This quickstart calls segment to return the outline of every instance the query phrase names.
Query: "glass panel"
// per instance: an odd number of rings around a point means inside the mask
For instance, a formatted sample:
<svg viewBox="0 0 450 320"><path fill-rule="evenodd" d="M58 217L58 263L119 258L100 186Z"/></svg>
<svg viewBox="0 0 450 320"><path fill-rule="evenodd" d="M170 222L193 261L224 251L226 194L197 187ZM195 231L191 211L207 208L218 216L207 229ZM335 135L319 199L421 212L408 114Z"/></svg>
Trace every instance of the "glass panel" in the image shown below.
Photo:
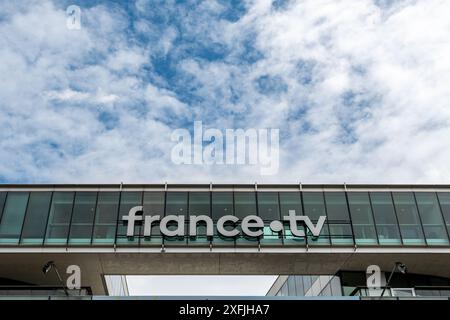
<svg viewBox="0 0 450 320"><path fill-rule="evenodd" d="M280 204L281 218L289 215L289 210L294 210L297 215L303 215L303 212L300 192L280 192L279 194L280 200ZM293 235L290 230L288 222L284 222L284 244L291 245L306 245L306 239L303 237L297 237ZM304 226L299 224L297 229L305 231Z"/></svg>
<svg viewBox="0 0 450 320"><path fill-rule="evenodd" d="M91 242L92 233L94 220L97 197L97 192L77 192L75 196L74 208L73 211L69 239L69 244L90 244Z"/></svg>
<svg viewBox="0 0 450 320"><path fill-rule="evenodd" d="M278 201L278 193L274 192L259 192L257 196L258 198L258 215L265 221L270 222L274 220L280 220L280 213Z"/></svg>
<svg viewBox="0 0 450 320"><path fill-rule="evenodd" d="M0 192L0 222L1 220L2 215L5 202L6 198L7 192Z"/></svg>
<svg viewBox="0 0 450 320"><path fill-rule="evenodd" d="M29 195L29 193L23 192L9 192L7 196L1 221L0 222L0 243L5 244L17 244L19 241L21 231Z"/></svg>
<svg viewBox="0 0 450 320"><path fill-rule="evenodd" d="M447 234L442 216L436 194L431 192L417 192L415 194L421 220L425 234L426 240L428 244L448 244L448 239Z"/></svg>
<svg viewBox="0 0 450 320"><path fill-rule="evenodd" d="M212 192L212 217L214 222L216 223L219 218L226 215L233 215L234 213L233 206L234 208L233 201L233 192ZM218 234L216 226L215 224L214 230L215 234L213 240L213 245L224 246L234 246L234 239L224 237Z"/></svg>
<svg viewBox="0 0 450 320"><path fill-rule="evenodd" d="M138 206L142 206L142 200L143 192L122 192L120 202L118 227L117 232L116 244L137 245L139 242L139 236L141 232L142 221L135 221L134 226L134 237L127 237L127 223L121 219L123 216L127 216L131 208ZM141 212L137 214L142 214Z"/></svg>
<svg viewBox="0 0 450 320"><path fill-rule="evenodd" d="M48 244L66 244L68 236L70 222L73 205L74 197L74 192L54 192L51 205L48 224L47 229L45 243Z"/></svg>
<svg viewBox="0 0 450 320"><path fill-rule="evenodd" d="M438 197L440 204L440 205L445 222L446 223L448 232L450 233L450 193L444 192L440 192L438 193Z"/></svg>
<svg viewBox="0 0 450 320"><path fill-rule="evenodd" d="M164 210L165 192L144 192L143 207L143 211L144 216L154 216L158 215L162 218L164 215ZM162 245L162 238L159 226L159 222L155 222L157 223L152 223L151 230L151 236L141 238L141 244L148 245ZM141 228L141 234L143 237L144 228Z"/></svg>
<svg viewBox="0 0 450 320"><path fill-rule="evenodd" d="M321 216L326 216L325 204L323 194L322 192L303 192L304 215L309 217L313 223L317 223L318 218ZM320 237L313 237L308 230L308 244L315 245L322 245L330 243L328 226L328 222L325 222Z"/></svg>
<svg viewBox="0 0 450 320"><path fill-rule="evenodd" d="M257 211L256 208L256 200L255 193L253 192L235 192L234 194L235 208L235 216L236 216L240 219L244 218L245 216L252 215L256 215Z"/></svg>
<svg viewBox="0 0 450 320"><path fill-rule="evenodd" d="M115 240L116 231L118 215L119 202L120 192L99 192L98 196L95 220L94 230L93 243L98 244L114 244Z"/></svg>
<svg viewBox="0 0 450 320"><path fill-rule="evenodd" d="M257 215L256 202L256 196L255 192L234 192L235 210L235 214L240 220L238 229L241 230L241 223L243 218L249 215ZM240 230L240 235L236 239L236 244L245 245L258 245L258 239L254 237L249 237L245 235Z"/></svg>
<svg viewBox="0 0 450 320"><path fill-rule="evenodd" d="M189 216L193 215L197 216L202 215L210 216L210 192L189 192ZM209 245L210 241L206 235L206 223L197 223L197 236L189 238L189 243L192 245Z"/></svg>
<svg viewBox="0 0 450 320"><path fill-rule="evenodd" d="M346 198L344 192L325 192L325 196L327 217L331 238L332 244L340 244L344 245L349 244L353 244L353 238Z"/></svg>
<svg viewBox="0 0 450 320"><path fill-rule="evenodd" d="M422 229L413 193L409 192L395 192L391 195L393 195L394 204L395 206L398 219L400 225L400 229L404 245L405 244L423 244L425 243Z"/></svg>
<svg viewBox="0 0 450 320"><path fill-rule="evenodd" d="M280 213L278 199L278 192L260 192L257 194L258 210L258 214L264 221L265 226L263 230L264 233L262 238L260 240L261 244L282 244L281 233L277 233L272 231L269 226L271 222L275 220L280 221Z"/></svg>
<svg viewBox="0 0 450 320"><path fill-rule="evenodd" d="M376 230L374 226L374 222L368 193L366 192L350 192L347 194L348 198L350 211L353 226L353 230L355 237L355 242L358 244L377 244Z"/></svg>
<svg viewBox="0 0 450 320"><path fill-rule="evenodd" d="M395 211L392 200L391 194L387 192L371 192L370 195L376 228L378 236L379 243L383 245L392 245L401 244L401 239Z"/></svg>
<svg viewBox="0 0 450 320"><path fill-rule="evenodd" d="M28 206L23 227L21 243L26 244L36 244L41 245L43 242L46 229L47 222L52 194L51 192L32 192L30 195Z"/></svg>
<svg viewBox="0 0 450 320"><path fill-rule="evenodd" d="M166 211L165 215L184 215L186 220L188 216L187 206L188 198L188 192L167 192ZM164 243L167 245L185 245L187 242L187 237L164 237ZM168 229L171 230L177 228L176 223L171 223L173 224L168 224ZM186 232L188 225L187 227L186 223L184 227Z"/></svg>

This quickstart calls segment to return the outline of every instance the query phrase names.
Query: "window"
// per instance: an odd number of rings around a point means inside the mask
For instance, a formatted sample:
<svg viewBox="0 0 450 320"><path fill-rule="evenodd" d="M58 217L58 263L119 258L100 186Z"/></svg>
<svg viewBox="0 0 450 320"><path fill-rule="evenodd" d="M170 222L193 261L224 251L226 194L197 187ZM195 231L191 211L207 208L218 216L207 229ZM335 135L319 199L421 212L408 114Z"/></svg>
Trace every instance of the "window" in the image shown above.
<svg viewBox="0 0 450 320"><path fill-rule="evenodd" d="M325 196L327 217L331 239L332 244L343 244L341 245L353 244L353 240L352 229L350 222L350 218L347 205L346 197L344 192L325 192Z"/></svg>
<svg viewBox="0 0 450 320"><path fill-rule="evenodd" d="M370 200L371 200L375 223L378 236L379 243L382 245L396 245L401 244L401 239L399 229L391 195L390 193L386 192L370 192Z"/></svg>
<svg viewBox="0 0 450 320"><path fill-rule="evenodd" d="M28 206L23 227L21 243L29 245L40 245L43 243L45 234L50 205L52 194L51 192L31 192L30 194Z"/></svg>
<svg viewBox="0 0 450 320"><path fill-rule="evenodd" d="M115 240L118 213L120 192L99 192L98 196L96 212L95 218L93 242L95 244L114 244Z"/></svg>
<svg viewBox="0 0 450 320"><path fill-rule="evenodd" d="M165 214L166 216L171 215L183 215L186 219L188 216L188 192L167 192L166 206L166 210ZM166 245L170 245L174 246L179 245L186 245L187 237L170 237L164 236L164 242ZM167 224L169 230L172 230L176 228L176 222ZM184 225L185 231L187 230L188 225L186 224Z"/></svg>
<svg viewBox="0 0 450 320"><path fill-rule="evenodd" d="M74 192L54 192L52 200L48 222L46 235L45 242L47 244L66 244L68 236L70 222L74 198Z"/></svg>
<svg viewBox="0 0 450 320"><path fill-rule="evenodd" d="M240 229L243 218L249 215L257 215L256 200L256 196L255 192L235 192L234 194L235 208L234 206L235 211L235 215L240 219L238 229ZM239 235L236 239L236 245L254 245L258 244L258 239L254 237L249 237L242 233L242 230Z"/></svg>
<svg viewBox="0 0 450 320"><path fill-rule="evenodd" d="M204 215L210 217L210 192L189 192L189 216L193 215L197 216ZM210 241L206 235L206 223L198 223L196 228L197 230L197 237L190 237L189 241L191 245L209 245Z"/></svg>
<svg viewBox="0 0 450 320"><path fill-rule="evenodd" d="M96 206L97 196L97 192L76 192L75 199L69 237L69 244L90 244L91 240Z"/></svg>
<svg viewBox="0 0 450 320"><path fill-rule="evenodd" d="M426 240L428 244L433 244L437 245L442 244L448 244L448 239L446 230L436 194L431 192L417 192L415 194L420 216L424 231Z"/></svg>
<svg viewBox="0 0 450 320"><path fill-rule="evenodd" d="M394 204L396 209L397 217L399 222L401 235L402 235L403 243L407 245L410 244L412 245L423 244L425 243L421 224L413 193L409 192L394 192L393 194Z"/></svg>
<svg viewBox="0 0 450 320"><path fill-rule="evenodd" d="M212 192L212 218L215 224L214 229L213 245L218 246L227 246L234 245L234 238L224 237L222 235L218 234L217 230L216 223L220 217L227 215L234 215L233 192Z"/></svg>
<svg viewBox="0 0 450 320"><path fill-rule="evenodd" d="M281 219L289 215L289 210L294 210L297 215L303 215L303 212L300 192L279 192L280 201L280 205ZM285 222L284 225L284 244L289 245L306 245L306 237L298 237L293 235L289 227L289 223ZM305 231L304 226L299 224L298 227L299 230Z"/></svg>
<svg viewBox="0 0 450 320"><path fill-rule="evenodd" d="M6 198L6 201L0 223L0 243L5 244L17 244L19 240L28 200L29 193L23 192L9 192Z"/></svg>
<svg viewBox="0 0 450 320"><path fill-rule="evenodd" d="M145 216L154 216L159 215L161 219L164 215L164 210L165 192L150 192L144 192L143 201L143 214L145 220ZM141 238L141 244L148 245L162 245L162 238L159 226L159 222L153 222L151 228L151 236ZM141 236L143 236L144 228L141 228Z"/></svg>
<svg viewBox="0 0 450 320"><path fill-rule="evenodd" d="M440 204L440 205L444 219L445 223L446 223L448 232L450 233L450 193L446 192L440 192L438 193L438 197Z"/></svg>
<svg viewBox="0 0 450 320"><path fill-rule="evenodd" d="M278 192L257 192L258 211L258 215L262 218L264 222L263 235L260 240L261 244L282 244L281 233L273 232L270 228L270 222L276 220L280 221L280 213L278 199Z"/></svg>
<svg viewBox="0 0 450 320"><path fill-rule="evenodd" d="M377 239L371 207L368 192L348 192L348 198L350 211L355 239L356 244L364 245L377 244Z"/></svg>
<svg viewBox="0 0 450 320"><path fill-rule="evenodd" d="M117 238L116 240L117 244L135 245L139 244L140 229L142 225L142 221L135 221L134 226L134 237L127 237L127 230L128 226L126 222L122 220L123 216L127 216L130 210L134 207L138 206L142 206L142 200L143 192L122 192L120 200L120 205L119 209L117 233ZM142 212L138 212L137 215L142 214Z"/></svg>
<svg viewBox="0 0 450 320"><path fill-rule="evenodd" d="M0 222L1 220L2 214L6 198L7 194L7 192L0 192Z"/></svg>
<svg viewBox="0 0 450 320"><path fill-rule="evenodd" d="M316 223L320 216L326 216L326 212L323 193L321 192L303 192L304 215L309 217L313 223ZM315 245L322 245L330 243L328 228L328 222L326 221L324 225L320 237L313 237L308 230L308 244Z"/></svg>

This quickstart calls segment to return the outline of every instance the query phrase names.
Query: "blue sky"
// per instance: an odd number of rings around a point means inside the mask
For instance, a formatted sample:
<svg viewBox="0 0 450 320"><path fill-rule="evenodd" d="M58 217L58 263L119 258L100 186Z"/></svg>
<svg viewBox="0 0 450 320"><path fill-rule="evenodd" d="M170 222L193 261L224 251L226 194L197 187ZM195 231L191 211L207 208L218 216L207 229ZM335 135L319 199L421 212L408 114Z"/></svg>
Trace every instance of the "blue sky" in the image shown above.
<svg viewBox="0 0 450 320"><path fill-rule="evenodd" d="M303 1L94 1L22 0L13 2L3 1L0 7L0 182L97 183L212 182L283 182L326 183L330 182L441 183L448 182L450 98L450 41L449 2L436 0L356 1L307 0ZM202 121L205 127L223 130L230 128L274 128L280 130L280 169L278 175L262 176L254 165L175 165L169 157L174 144L169 137L176 127L192 130L194 120ZM65 9L71 3L81 7L82 30L67 30Z"/></svg>
<svg viewBox="0 0 450 320"><path fill-rule="evenodd" d="M22 0L0 2L0 183L177 183L211 182L362 183L448 183L450 175L450 18L450 0L335 0L171 1L95 1ZM195 120L202 121L205 127L219 129L274 128L280 130L280 168L278 175L262 176L256 166L175 165L169 157L174 143L169 138L176 128L185 128L191 131ZM81 7L82 30L67 30L65 9L72 3Z"/></svg>

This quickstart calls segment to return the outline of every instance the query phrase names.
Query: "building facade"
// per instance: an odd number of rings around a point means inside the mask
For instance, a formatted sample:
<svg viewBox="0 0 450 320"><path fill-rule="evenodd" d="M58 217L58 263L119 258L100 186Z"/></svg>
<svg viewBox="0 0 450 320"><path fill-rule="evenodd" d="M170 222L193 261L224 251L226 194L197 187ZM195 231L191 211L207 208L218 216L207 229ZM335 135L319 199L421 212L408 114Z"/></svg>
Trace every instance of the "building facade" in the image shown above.
<svg viewBox="0 0 450 320"><path fill-rule="evenodd" d="M0 278L42 286L49 279L42 276L40 269L46 260L53 260L64 266L71 264L79 265L83 273L83 286L87 286L94 294L107 295L106 275L173 274L271 274L281 275L269 294L302 296L310 294L337 293L336 288L341 288L340 295L363 295L365 282L360 277L369 265L377 265L385 272L389 272L396 260L404 262L415 277L408 276L408 283L431 286L440 282L444 295L450 276L450 186L442 185L179 185L0 185ZM192 217L206 216L211 221L199 220L193 225ZM294 214L298 218L295 227L287 217ZM130 213L135 210L130 234ZM326 278L332 289L326 289ZM178 220L164 217L183 217ZM236 218L224 220L228 215ZM424 277L434 281L422 281ZM321 289L317 291L317 280Z"/></svg>

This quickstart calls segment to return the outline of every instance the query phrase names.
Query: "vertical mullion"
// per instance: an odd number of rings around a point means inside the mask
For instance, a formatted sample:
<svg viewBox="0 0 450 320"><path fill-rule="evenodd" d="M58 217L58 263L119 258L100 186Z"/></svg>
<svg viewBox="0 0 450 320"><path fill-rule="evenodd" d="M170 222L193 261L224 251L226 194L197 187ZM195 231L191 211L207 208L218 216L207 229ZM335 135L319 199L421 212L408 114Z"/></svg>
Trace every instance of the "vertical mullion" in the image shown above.
<svg viewBox="0 0 450 320"><path fill-rule="evenodd" d="M185 232L189 230L190 229L186 230L186 225L188 225L188 229L190 225L186 223L186 213L184 216L183 227L184 231L185 229L184 235L185 239L185 244L188 245L188 241L189 235L185 235L188 234L189 234L189 232ZM187 194L187 207L186 209L188 221L189 221L190 213L189 203L190 201L190 193L192 193L188 191Z"/></svg>
<svg viewBox="0 0 450 320"><path fill-rule="evenodd" d="M450 234L448 229L447 226L444 215L443 214L442 205L441 205L439 197L437 192L433 193L435 194L439 208L440 213L442 218L443 224L445 230L449 241L450 241Z"/></svg>
<svg viewBox="0 0 450 320"><path fill-rule="evenodd" d="M23 220L22 222L20 234L19 235L18 244L20 244L22 239L22 235L28 211L29 201L30 203L31 192L28 192L28 195L26 207Z"/></svg>
<svg viewBox="0 0 450 320"><path fill-rule="evenodd" d="M350 225L352 234L353 244L355 246L357 245L356 241L355 234L353 226L353 222L352 215L350 209L348 196L348 192L346 191L344 191L344 194L347 208Z"/></svg>
<svg viewBox="0 0 450 320"><path fill-rule="evenodd" d="M50 218L51 209L52 209L54 195L55 191L53 191L52 190L51 195L50 203L47 216L47 221L45 227L44 233L42 238L43 238L42 242L42 246L44 246L46 238L47 238L47 234L48 226Z"/></svg>
<svg viewBox="0 0 450 320"><path fill-rule="evenodd" d="M141 238L142 230L144 226L145 221L144 210L144 190L142 190L141 193L141 198L142 216L142 220L140 225L139 228L137 236L137 246L140 247L141 245ZM142 237L143 239L143 236Z"/></svg>
<svg viewBox="0 0 450 320"><path fill-rule="evenodd" d="M303 191L300 190L299 193L300 199L301 201L302 215L305 216L305 209L304 202ZM308 246L309 243L308 238L308 229L304 226L303 226L305 234L305 246ZM284 227L283 230L284 232ZM328 221L327 222L328 224Z"/></svg>
<svg viewBox="0 0 450 320"><path fill-rule="evenodd" d="M421 229L423 233L423 235L425 242L426 245L429 246L428 241L423 224L421 217L421 214L418 205L416 196L416 192L412 192L414 200L414 204L415 204L418 216L419 222L421 226Z"/></svg>
<svg viewBox="0 0 450 320"><path fill-rule="evenodd" d="M117 243L117 238L119 226L120 220L119 218L121 206L121 202L123 190L120 190L119 193L119 197L117 213L116 217L115 234L114 243L114 247L116 247Z"/></svg>
<svg viewBox="0 0 450 320"><path fill-rule="evenodd" d="M327 203L325 195L325 191L323 191L321 192L324 206L325 211L326 219L327 224L326 225L328 230L329 240L329 244L331 248L332 244L332 236L330 228L328 216ZM320 235L319 236L320 238Z"/></svg>
<svg viewBox="0 0 450 320"><path fill-rule="evenodd" d="M66 238L66 247L67 247L69 240L70 232L72 223L73 215L74 206L76 198L78 192L74 192L72 203L70 219L69 218L69 223L68 230Z"/></svg>
<svg viewBox="0 0 450 320"><path fill-rule="evenodd" d="M167 192L169 191L165 190L164 193L164 204L163 219L166 215L167 207ZM161 233L162 241L162 245L165 245L165 238L166 236Z"/></svg>
<svg viewBox="0 0 450 320"><path fill-rule="evenodd" d="M232 199L233 211L233 215L236 216L235 207L235 191L232 191ZM236 237L234 237L234 246L236 249L237 244Z"/></svg>
<svg viewBox="0 0 450 320"><path fill-rule="evenodd" d="M371 217L373 222L376 234L377 242L377 244L381 244L379 240L379 236L378 231L377 224L375 220L375 217L373 207L371 196L369 191L368 193L367 191L369 203L371 213Z"/></svg>
<svg viewBox="0 0 450 320"><path fill-rule="evenodd" d="M258 193L256 190L254 191L255 195L254 199L255 199L256 212L256 216L260 217L259 212L259 206L258 197ZM261 244L260 237L258 237L258 246L262 245ZM264 236L264 226L263 228L263 238ZM263 221L263 226L264 224L264 219Z"/></svg>
<svg viewBox="0 0 450 320"><path fill-rule="evenodd" d="M284 236L285 236L283 218L282 220L281 205L280 192L277 192L277 198L279 210L279 216L278 218L281 223L282 223L281 238L281 245L284 245L285 241ZM270 226L269 224L269 228L270 230ZM279 234L278 235L279 237Z"/></svg>
<svg viewBox="0 0 450 320"><path fill-rule="evenodd" d="M210 201L209 210L209 215L211 219L213 222L213 228L214 226L214 222L212 214L212 191L209 191L209 197ZM213 236L208 239L209 241L210 246L212 247L214 236L214 228L213 230Z"/></svg>
<svg viewBox="0 0 450 320"><path fill-rule="evenodd" d="M97 191L96 194L96 199L94 212L92 224L91 236L90 241L90 245L94 244L93 243L93 240L95 228L95 225L97 213L98 200L100 191Z"/></svg>
<svg viewBox="0 0 450 320"><path fill-rule="evenodd" d="M1 224L3 216L4 209L6 205L6 202L10 192L6 192L5 199L3 204L1 208L0 209L1 209L0 214L0 224Z"/></svg>
<svg viewBox="0 0 450 320"><path fill-rule="evenodd" d="M392 192L389 192L389 196L390 196L394 211L398 227L398 231L399 231L400 238L402 245L405 245L404 240L403 242L403 237L400 223L399 222L397 211L396 205L395 204Z"/></svg>

